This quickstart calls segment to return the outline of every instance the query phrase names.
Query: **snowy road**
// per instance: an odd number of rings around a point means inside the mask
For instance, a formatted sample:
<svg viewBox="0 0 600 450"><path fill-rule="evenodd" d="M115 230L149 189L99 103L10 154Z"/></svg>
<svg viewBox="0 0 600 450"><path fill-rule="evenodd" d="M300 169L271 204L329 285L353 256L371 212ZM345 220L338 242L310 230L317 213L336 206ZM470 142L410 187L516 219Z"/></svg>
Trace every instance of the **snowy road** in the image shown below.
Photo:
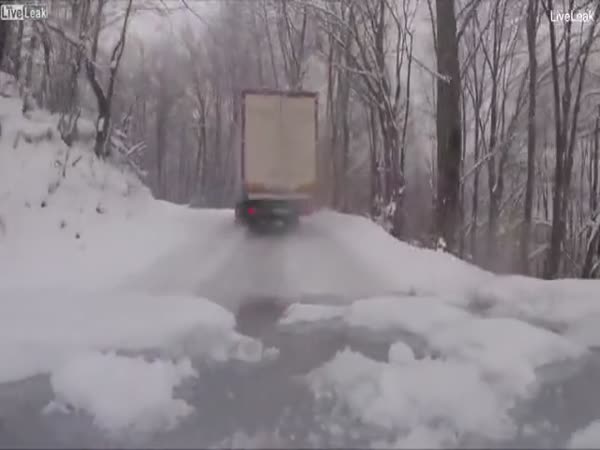
<svg viewBox="0 0 600 450"><path fill-rule="evenodd" d="M207 365L203 359L192 361L199 374L198 378L184 383L176 394L194 407L195 412L172 431L140 436L127 435L112 439L96 427L89 416L78 414L39 414L53 398L48 376L39 376L25 381L0 386L0 447L88 447L140 446L161 448L238 447L271 447L286 448L303 447L358 448L373 445L389 438L392 446L395 433L386 426L360 423L352 413L341 408L332 398L316 399L308 386L296 379L335 357L336 352L353 351L345 355L361 363L360 354L382 363L387 362L390 345L402 341L411 346L419 359L432 352L417 337L407 334L401 338L402 333L385 335L358 330L352 331L339 326L299 326L288 330L276 329L273 319L275 314L267 305L263 305L263 314L242 313L240 329L259 337L268 345L279 348L279 358L265 362L231 362ZM504 438L492 439L466 432L451 446L528 448L537 447L549 448L566 441L577 430L583 428L600 416L600 393L596 387L600 374L600 357L592 355L575 368L559 364L552 370L546 369L543 376L548 379L535 397L516 405L511 415L519 426L513 433L507 433ZM463 398L453 411L444 411L467 417L486 412L485 397ZM418 434L398 445L424 447L440 445L441 437L435 434L433 427L415 430ZM452 378L452 371L447 372L440 365L440 374L432 383L449 383L442 390L461 389L461 380ZM448 407L443 398L438 408ZM389 401L402 401L392 397Z"/></svg>
<svg viewBox="0 0 600 450"><path fill-rule="evenodd" d="M589 334L567 324L584 324L600 308L590 301L587 289L564 291L579 295L571 302L570 317L560 314L559 289L552 288L553 295L540 295L536 282L496 279L450 257L397 244L366 221L327 213L304 222L295 234L270 237L252 236L232 222L230 214L188 216L179 230L185 236L139 273L83 302L75 292L59 300L66 306L55 317L49 308L37 324L56 321L56 330L46 331L39 338L59 342L55 346L22 337L16 327L7 338L46 354L68 346L56 361L29 360L0 377L0 447L215 447L457 447L544 447L599 442L600 396L600 356L588 347ZM3 304L6 313L27 315L17 308L32 295L15 294L12 310ZM508 285L517 293L501 302L496 300L507 292ZM83 339L85 345L69 347L73 339ZM0 344L0 354L16 355ZM64 310L71 316L65 331Z"/></svg>

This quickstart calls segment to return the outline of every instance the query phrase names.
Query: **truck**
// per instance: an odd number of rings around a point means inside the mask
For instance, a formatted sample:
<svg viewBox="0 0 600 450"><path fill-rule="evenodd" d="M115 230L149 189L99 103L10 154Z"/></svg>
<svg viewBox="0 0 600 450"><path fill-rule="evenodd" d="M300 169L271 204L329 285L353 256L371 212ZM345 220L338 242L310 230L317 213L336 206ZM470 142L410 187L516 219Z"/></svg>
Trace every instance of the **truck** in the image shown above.
<svg viewBox="0 0 600 450"><path fill-rule="evenodd" d="M317 185L318 93L305 91L257 90L246 89L241 93L241 193L235 208L236 220L254 229L267 230L275 228L285 229L298 225L300 217L311 213L315 210Z"/></svg>

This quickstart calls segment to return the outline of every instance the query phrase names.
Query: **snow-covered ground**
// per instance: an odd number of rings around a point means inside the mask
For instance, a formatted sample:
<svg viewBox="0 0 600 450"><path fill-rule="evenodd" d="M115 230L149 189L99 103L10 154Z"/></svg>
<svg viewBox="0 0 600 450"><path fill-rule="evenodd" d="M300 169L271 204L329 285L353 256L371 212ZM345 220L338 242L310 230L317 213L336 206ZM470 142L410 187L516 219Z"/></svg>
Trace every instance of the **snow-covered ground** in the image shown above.
<svg viewBox="0 0 600 450"><path fill-rule="evenodd" d="M221 211L204 211L200 221L197 213L168 203L154 200L148 190L127 171L97 160L86 146L76 146L68 150L57 135L56 118L37 110L30 120L20 116L20 100L4 97L0 102L2 133L0 144L0 327L0 383L12 382L42 373L52 373L52 386L58 397L94 416L105 427L145 428L156 419L151 410L172 407L181 412L186 408L171 398L173 388L182 378L167 359L203 355L215 360L261 358L261 345L235 332L235 318L231 312L208 300L190 295L156 295L120 289L123 281L148 267L164 253L198 233L208 238L225 219ZM145 363L137 357L117 356L107 353L115 350L138 351L160 351L159 359ZM28 143L22 138L14 145L19 134L39 135L48 129L53 136L38 143ZM138 395L122 396L134 379L141 385ZM154 395L146 395L157 386L161 390ZM107 417L111 412L117 415L114 419Z"/></svg>
<svg viewBox="0 0 600 450"><path fill-rule="evenodd" d="M281 321L281 327L300 326L324 320L331 326L344 326L354 329L366 328L399 340L390 347L387 361L377 361L347 349L336 354L333 359L309 375L310 385L319 396L334 394L341 408L347 408L354 417L391 432L398 437L386 444L396 448L464 445L464 434L492 440L510 439L519 427L508 414L517 402L535 396L541 380L535 371L553 363L576 360L585 355L585 348L551 332L514 319L476 317L462 309L431 298L408 297L403 299L393 298L376 298L357 301L346 307L322 307L322 317L317 316L318 306L293 305ZM406 333L423 341L427 349L425 356L415 357L413 350L400 339Z"/></svg>
<svg viewBox="0 0 600 450"><path fill-rule="evenodd" d="M244 303L266 299L284 303L285 312L275 328L293 339L301 333L323 340L320 330L339 330L344 338L388 343L382 359L346 344L300 377L318 405L333 405L326 423L330 433L363 431L372 445L379 447L444 447L473 442L508 441L522 428L514 408L540 396L548 368L565 363L573 367L592 356L600 340L600 283L596 281L562 280L549 282L520 277L498 277L443 253L420 249L396 241L366 218L325 211L305 220L295 234L275 238L253 237L234 224L232 211L195 210L154 200L147 189L124 169L96 160L84 144L68 151L55 132L56 118L37 111L30 120L21 117L19 100L0 97L0 400L4 386L38 375L47 376L53 398L37 411L43 416L84 414L100 429L110 434L170 432L186 421L202 420L198 404L184 395L186 383L199 387L205 381L201 364L243 364L254 367L285 356L257 337L244 336L236 327L236 313ZM563 442L574 446L599 446L600 403L596 414ZM14 142L20 130L37 135L50 128L54 136L38 143ZM307 360L324 349L324 340L298 350L297 358Z"/></svg>

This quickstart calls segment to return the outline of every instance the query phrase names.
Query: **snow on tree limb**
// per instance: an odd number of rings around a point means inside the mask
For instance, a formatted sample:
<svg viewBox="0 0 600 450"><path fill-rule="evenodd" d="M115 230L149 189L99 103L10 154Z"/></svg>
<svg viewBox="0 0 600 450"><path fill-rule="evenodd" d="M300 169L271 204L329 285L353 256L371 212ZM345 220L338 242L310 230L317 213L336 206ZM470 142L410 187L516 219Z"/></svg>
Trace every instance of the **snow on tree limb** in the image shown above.
<svg viewBox="0 0 600 450"><path fill-rule="evenodd" d="M434 70L430 68L413 55L411 59L416 64L427 72L435 78L440 80L446 83L450 83L451 79L451 77L443 74L441 74Z"/></svg>

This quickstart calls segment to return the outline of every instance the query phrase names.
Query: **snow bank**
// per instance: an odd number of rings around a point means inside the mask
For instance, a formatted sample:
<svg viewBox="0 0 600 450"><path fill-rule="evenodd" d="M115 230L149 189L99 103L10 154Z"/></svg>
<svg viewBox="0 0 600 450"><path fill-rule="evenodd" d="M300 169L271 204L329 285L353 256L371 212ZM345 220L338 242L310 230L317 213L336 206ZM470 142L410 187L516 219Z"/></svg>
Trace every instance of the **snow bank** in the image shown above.
<svg viewBox="0 0 600 450"><path fill-rule="evenodd" d="M482 307L491 308L491 314L508 315L527 320L542 320L559 325L572 322L594 313L600 312L600 280L576 280L572 279L550 280L543 280L521 276L504 276L493 279L478 288L473 297L477 305Z"/></svg>
<svg viewBox="0 0 600 450"><path fill-rule="evenodd" d="M95 158L89 148L76 144L70 149L62 142L56 129L57 118L42 111L35 111L30 119L21 116L19 99L0 97L0 119L2 126L2 135L0 139L0 215L3 225L0 234L0 284L2 288L23 286L56 287L75 286L93 289L140 270L181 240L186 234L183 229L189 225L189 221L172 219L192 215L187 209L153 199L148 189L134 176L125 169ZM38 134L51 129L52 135L36 143L20 139L15 147L17 136L22 132Z"/></svg>
<svg viewBox="0 0 600 450"><path fill-rule="evenodd" d="M563 329L568 328L576 338L591 345L600 345L600 333L596 333L591 325L590 314L600 319L600 280L575 280L569 279L548 281L521 276L497 276L467 263L447 253L418 248L396 240L368 219L334 212L323 212L314 216L312 220L351 253L373 272L379 274L382 280L381 291L418 297L435 297L446 303L464 306L475 306L496 317L511 317L552 326Z"/></svg>
<svg viewBox="0 0 600 450"><path fill-rule="evenodd" d="M229 311L209 301L195 297L171 296L155 296L110 292L93 294L72 292L61 292L57 297L49 293L20 291L3 297L0 303L0 360L4 362L0 367L0 383L17 380L40 373L54 371L73 356L85 351L110 349L138 351L147 350L157 350L172 356L182 357L186 355L217 360L239 359L247 361L258 361L267 355L260 342L240 335L234 331L235 319Z"/></svg>
<svg viewBox="0 0 600 450"><path fill-rule="evenodd" d="M486 310L487 315L498 317L511 317L535 323L540 323L565 333L571 339L583 344L594 347L600 345L600 335L597 324L600 319L600 280L581 280L567 279L547 281L520 276L499 277L479 287L474 294L472 303Z"/></svg>
<svg viewBox="0 0 600 450"><path fill-rule="evenodd" d="M181 419L189 415L194 409L184 401L174 398L174 388L187 378L197 376L188 359L174 363L162 360L147 361L140 357L133 358L120 356L113 353L91 353L76 357L52 373L51 383L56 399L51 405L63 409L61 405L69 407L71 410L84 412L90 415L97 426L113 434L122 432L145 433L153 431L164 431L173 429Z"/></svg>
<svg viewBox="0 0 600 450"><path fill-rule="evenodd" d="M586 427L573 433L567 445L568 448L577 449L597 449L600 445L600 421L595 421L590 424Z"/></svg>
<svg viewBox="0 0 600 450"><path fill-rule="evenodd" d="M415 247L395 239L384 230L368 219L362 217L331 212L322 212L314 217L314 221L331 230L331 237L339 241L342 246L351 250L357 260L363 261L365 266L384 277L389 290L418 296L440 295L449 300L460 303L469 300L465 297L477 287L494 276L449 254Z"/></svg>

